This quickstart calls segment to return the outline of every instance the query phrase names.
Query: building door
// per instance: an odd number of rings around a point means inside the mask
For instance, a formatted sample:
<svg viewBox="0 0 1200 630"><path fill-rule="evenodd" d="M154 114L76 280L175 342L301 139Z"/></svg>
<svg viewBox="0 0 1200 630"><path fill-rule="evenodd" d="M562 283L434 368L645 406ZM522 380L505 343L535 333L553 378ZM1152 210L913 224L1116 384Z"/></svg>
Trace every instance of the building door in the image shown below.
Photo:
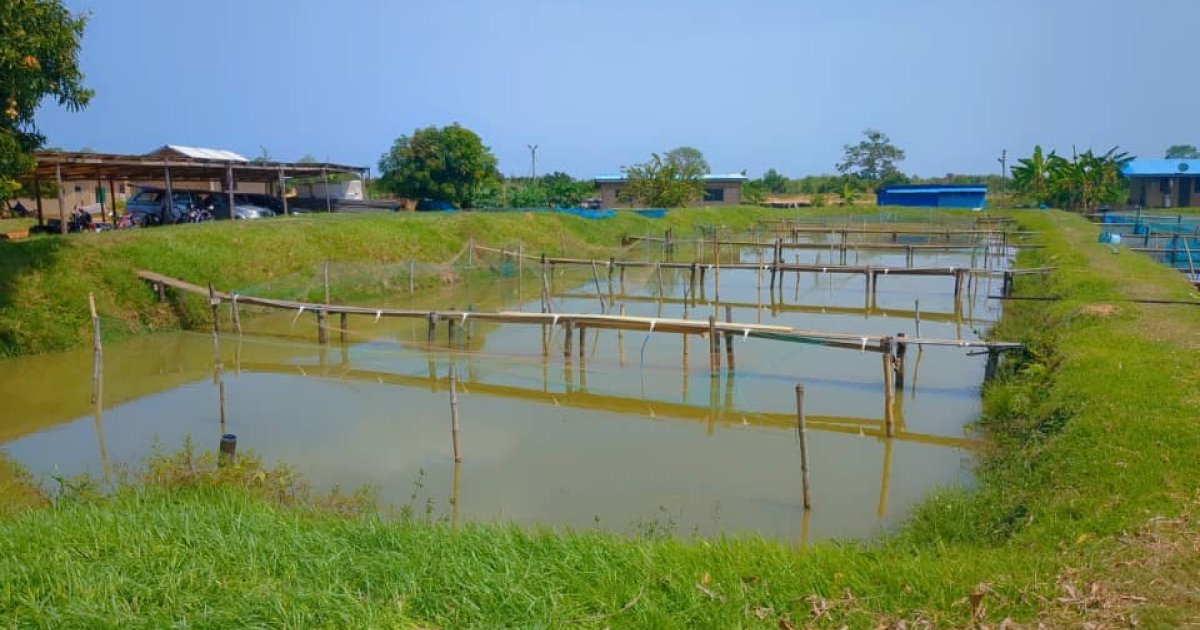
<svg viewBox="0 0 1200 630"><path fill-rule="evenodd" d="M1191 196L1193 188L1193 183L1191 178L1179 178L1179 202L1178 207L1182 208L1191 207Z"/></svg>

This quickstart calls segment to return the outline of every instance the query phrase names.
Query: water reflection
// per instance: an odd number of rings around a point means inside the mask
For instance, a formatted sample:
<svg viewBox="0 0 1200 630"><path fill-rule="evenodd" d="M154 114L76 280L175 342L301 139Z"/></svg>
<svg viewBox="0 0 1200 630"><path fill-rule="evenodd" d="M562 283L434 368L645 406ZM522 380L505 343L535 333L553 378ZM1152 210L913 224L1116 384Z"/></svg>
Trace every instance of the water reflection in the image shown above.
<svg viewBox="0 0 1200 630"><path fill-rule="evenodd" d="M896 523L931 486L969 484L972 440L961 427L978 413L977 388L983 373L982 359L951 349L918 349L908 355L907 388L896 390L897 438L883 439L883 397L878 354L734 337L735 371L711 372L703 338L582 328L569 346L562 328L468 323L430 345L424 321L353 319L341 325L340 344L321 346L280 337L298 325L291 315L249 315L242 306L243 336L225 337L214 350L209 336L184 333L137 338L108 348L106 391L89 410L87 394L75 396L88 365L74 352L0 363L0 382L12 390L0 433L12 455L38 473L75 473L144 458L156 439L173 448L188 434L207 445L228 430L247 448L295 465L319 487L373 484L386 504L406 504L411 481L420 477L437 513L457 525L462 520L499 519L626 531L667 519L682 533L756 532L795 542L835 535L868 537ZM761 304L761 281L757 271L722 271L719 305L684 273L659 267L620 274L621 292L603 296L610 312L700 317L731 307L734 320L755 319L835 332L916 334L915 295L927 308L920 315L926 336L970 335L997 314L975 290L965 290L967 309L957 308L945 279L888 277L878 284L876 300L862 308L862 286L814 273L811 283L798 273L787 303ZM605 285L587 269L581 277L559 269L548 297L559 312L595 312ZM807 384L814 499L812 514L802 510L792 385ZM520 279L438 299L479 305L502 304L525 293ZM452 462L446 373L452 364L459 375L463 463ZM219 388L225 384L228 426L222 427ZM220 363L220 353L233 358L228 371ZM89 415L93 426L84 435L81 420ZM538 310L541 301L514 307Z"/></svg>

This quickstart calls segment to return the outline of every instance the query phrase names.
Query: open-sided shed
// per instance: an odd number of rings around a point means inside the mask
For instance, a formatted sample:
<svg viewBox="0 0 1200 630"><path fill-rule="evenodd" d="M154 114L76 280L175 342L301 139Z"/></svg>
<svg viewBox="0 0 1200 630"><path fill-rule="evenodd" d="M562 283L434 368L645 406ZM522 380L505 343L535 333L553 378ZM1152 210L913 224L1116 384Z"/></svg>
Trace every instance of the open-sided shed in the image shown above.
<svg viewBox="0 0 1200 630"><path fill-rule="evenodd" d="M58 184L58 211L62 231L67 231L67 221L62 183L74 181L108 182L110 192L116 181L163 181L169 197L173 182L190 181L221 182L224 190L229 194L231 208L237 182L253 182L278 186L281 197L288 177L320 178L327 183L330 174L350 174L368 179L369 168L329 163L256 162L227 159L187 157L182 153L161 151L150 155L131 155L82 152L39 152L35 154L36 164L33 170L21 178L34 183L39 220L43 218L39 183L52 180ZM332 203L326 192L326 209L330 211ZM115 212L115 199L110 195L112 207Z"/></svg>

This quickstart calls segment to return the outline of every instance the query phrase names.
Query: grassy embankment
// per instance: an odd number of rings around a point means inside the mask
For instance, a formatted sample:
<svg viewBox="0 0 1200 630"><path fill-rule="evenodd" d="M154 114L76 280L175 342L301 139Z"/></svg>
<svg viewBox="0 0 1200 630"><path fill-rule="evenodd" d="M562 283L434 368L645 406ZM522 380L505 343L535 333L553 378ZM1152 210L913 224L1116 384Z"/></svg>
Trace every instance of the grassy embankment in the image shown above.
<svg viewBox="0 0 1200 630"><path fill-rule="evenodd" d="M528 253L606 255L623 234L661 234L667 228L690 234L699 226L719 224L731 230L747 230L767 216L790 216L798 212L752 208L742 209L672 211L666 219L656 220L625 213L614 219L597 221L553 213L314 215L233 224L217 223L111 233L40 237L0 245L0 356L13 356L81 346L90 343L85 294L95 290L106 336L114 337L194 324L204 317L203 300L157 304L145 284L133 276L136 269L147 269L203 284L211 280L221 289L275 289L302 293L272 296L318 298L321 262L328 261L394 271L397 282L392 292L407 291L407 260L443 262L461 252L471 236L479 243L514 248L522 238ZM338 299L368 299L388 290L387 286L334 286ZM419 278L418 285L440 284L444 280L431 272Z"/></svg>
<svg viewBox="0 0 1200 630"><path fill-rule="evenodd" d="M214 475L182 458L157 463L150 478L102 500L73 491L49 509L32 509L0 520L0 618L46 625L273 625L366 626L799 627L807 624L860 626L904 618L952 626L1007 617L1060 624L1082 619L1169 627L1195 621L1200 604L1200 560L1193 517L1200 497L1200 432L1193 421L1200 391L1194 357L1200 342L1200 314L1194 307L1133 305L1125 297L1188 297L1190 290L1177 273L1127 252L1115 256L1095 242L1096 229L1077 217L1056 213L1025 213L1021 221L1044 232L1047 249L1025 251L1022 263L1059 266L1047 279L1021 278L1017 293L1065 296L1060 302L1012 302L998 334L1030 343L1029 357L1007 366L986 392L982 425L997 445L979 468L979 490L945 492L929 499L899 534L873 544L819 544L802 551L759 540L628 539L600 533L525 532L499 524L452 527L413 516L388 521L368 512L347 516L355 501L307 501L288 475L260 471L249 463Z"/></svg>

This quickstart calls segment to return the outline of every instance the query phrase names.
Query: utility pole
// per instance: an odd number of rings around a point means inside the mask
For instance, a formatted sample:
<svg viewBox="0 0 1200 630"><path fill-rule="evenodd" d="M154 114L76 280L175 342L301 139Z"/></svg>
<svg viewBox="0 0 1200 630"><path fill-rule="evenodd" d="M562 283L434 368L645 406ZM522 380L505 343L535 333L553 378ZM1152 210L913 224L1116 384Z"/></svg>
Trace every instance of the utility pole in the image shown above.
<svg viewBox="0 0 1200 630"><path fill-rule="evenodd" d="M1007 167L1006 165L1007 153L1006 149L1002 149L1002 153L998 160L1002 166L1001 174L1002 178L1002 193L1006 192L1007 188Z"/></svg>
<svg viewBox="0 0 1200 630"><path fill-rule="evenodd" d="M531 155L531 179L536 179L536 153L538 148L538 144L528 144L527 147L529 148Z"/></svg>

